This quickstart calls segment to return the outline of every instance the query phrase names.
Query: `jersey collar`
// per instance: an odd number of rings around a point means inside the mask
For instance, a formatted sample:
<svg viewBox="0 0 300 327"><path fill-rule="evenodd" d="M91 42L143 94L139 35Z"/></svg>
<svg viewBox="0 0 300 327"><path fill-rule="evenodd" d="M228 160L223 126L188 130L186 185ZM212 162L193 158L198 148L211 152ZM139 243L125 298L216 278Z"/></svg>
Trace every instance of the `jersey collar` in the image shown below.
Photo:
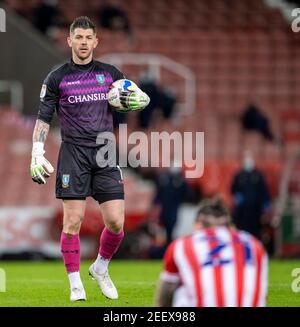
<svg viewBox="0 0 300 327"><path fill-rule="evenodd" d="M93 58L88 64L76 64L71 57L70 62L72 66L73 67L80 70L87 70L91 67L93 66L94 62Z"/></svg>

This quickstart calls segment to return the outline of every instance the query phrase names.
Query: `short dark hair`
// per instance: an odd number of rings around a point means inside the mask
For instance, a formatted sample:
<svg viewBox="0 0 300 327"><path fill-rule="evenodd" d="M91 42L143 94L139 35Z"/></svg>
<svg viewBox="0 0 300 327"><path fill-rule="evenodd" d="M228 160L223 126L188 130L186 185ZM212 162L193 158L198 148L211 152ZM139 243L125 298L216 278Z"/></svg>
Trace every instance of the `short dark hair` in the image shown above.
<svg viewBox="0 0 300 327"><path fill-rule="evenodd" d="M95 24L91 21L89 17L85 16L80 16L75 19L70 26L70 34L74 33L75 29L77 28L88 29L92 29L95 34L96 32L96 28Z"/></svg>
<svg viewBox="0 0 300 327"><path fill-rule="evenodd" d="M209 227L215 225L230 225L231 221L229 210L220 197L215 198L203 200L201 204L197 214L195 222L200 222L202 223L204 227Z"/></svg>

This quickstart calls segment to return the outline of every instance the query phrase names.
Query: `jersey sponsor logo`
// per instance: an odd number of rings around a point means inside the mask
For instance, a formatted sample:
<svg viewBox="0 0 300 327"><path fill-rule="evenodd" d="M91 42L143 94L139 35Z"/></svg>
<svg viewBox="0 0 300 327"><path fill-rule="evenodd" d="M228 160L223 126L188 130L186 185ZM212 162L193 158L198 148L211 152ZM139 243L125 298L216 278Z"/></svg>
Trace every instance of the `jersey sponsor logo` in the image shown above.
<svg viewBox="0 0 300 327"><path fill-rule="evenodd" d="M80 95L73 95L68 97L68 102L71 103L79 103L97 101L107 101L107 93L92 93L94 94Z"/></svg>
<svg viewBox="0 0 300 327"><path fill-rule="evenodd" d="M103 85L105 82L105 78L104 74L96 74L96 79L100 85Z"/></svg>
<svg viewBox="0 0 300 327"><path fill-rule="evenodd" d="M64 188L68 188L69 186L70 179L70 175L68 174L63 174L62 177L62 187Z"/></svg>
<svg viewBox="0 0 300 327"><path fill-rule="evenodd" d="M47 85L45 84L43 84L41 90L40 95L40 99L43 100L46 94L47 89Z"/></svg>
<svg viewBox="0 0 300 327"><path fill-rule="evenodd" d="M224 265L229 264L233 262L233 258L223 258L221 259L217 257L223 250L231 246L231 243L229 243L223 242L216 237L214 236L205 236L197 240L208 242L208 243L212 241L216 242L216 245L209 252L206 259L202 264L202 266L213 266ZM233 241L233 244L239 244L241 245L243 249L244 259L244 263L249 265L253 265L254 263L253 255L251 247L249 243L243 240L237 239Z"/></svg>
<svg viewBox="0 0 300 327"><path fill-rule="evenodd" d="M75 81L67 82L67 85L77 85L81 84L79 80L77 81Z"/></svg>

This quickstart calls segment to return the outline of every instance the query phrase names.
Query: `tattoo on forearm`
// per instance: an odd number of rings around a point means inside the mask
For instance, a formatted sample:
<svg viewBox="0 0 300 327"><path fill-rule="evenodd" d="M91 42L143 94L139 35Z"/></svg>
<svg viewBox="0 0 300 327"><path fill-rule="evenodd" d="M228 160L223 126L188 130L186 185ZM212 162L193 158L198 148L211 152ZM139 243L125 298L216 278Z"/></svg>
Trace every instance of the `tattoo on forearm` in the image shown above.
<svg viewBox="0 0 300 327"><path fill-rule="evenodd" d="M37 120L36 123L33 134L33 142L42 142L44 143L47 137L49 131L50 125L40 120Z"/></svg>

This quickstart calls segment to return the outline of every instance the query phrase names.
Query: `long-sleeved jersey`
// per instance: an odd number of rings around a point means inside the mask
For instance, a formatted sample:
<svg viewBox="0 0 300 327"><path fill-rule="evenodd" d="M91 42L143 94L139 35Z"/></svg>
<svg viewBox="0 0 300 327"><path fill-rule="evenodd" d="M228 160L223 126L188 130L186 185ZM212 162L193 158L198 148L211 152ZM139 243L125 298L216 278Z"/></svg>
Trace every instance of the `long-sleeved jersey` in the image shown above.
<svg viewBox="0 0 300 327"><path fill-rule="evenodd" d="M62 141L69 143L91 147L97 147L96 143L97 135L101 132L113 132L113 116L112 111L107 100L107 95L111 84L115 81L124 78L124 75L114 66L93 60L89 64L83 65L78 65L71 60L49 73L44 82L41 91L38 118L47 123L51 122L54 112L58 114L61 131Z"/></svg>

